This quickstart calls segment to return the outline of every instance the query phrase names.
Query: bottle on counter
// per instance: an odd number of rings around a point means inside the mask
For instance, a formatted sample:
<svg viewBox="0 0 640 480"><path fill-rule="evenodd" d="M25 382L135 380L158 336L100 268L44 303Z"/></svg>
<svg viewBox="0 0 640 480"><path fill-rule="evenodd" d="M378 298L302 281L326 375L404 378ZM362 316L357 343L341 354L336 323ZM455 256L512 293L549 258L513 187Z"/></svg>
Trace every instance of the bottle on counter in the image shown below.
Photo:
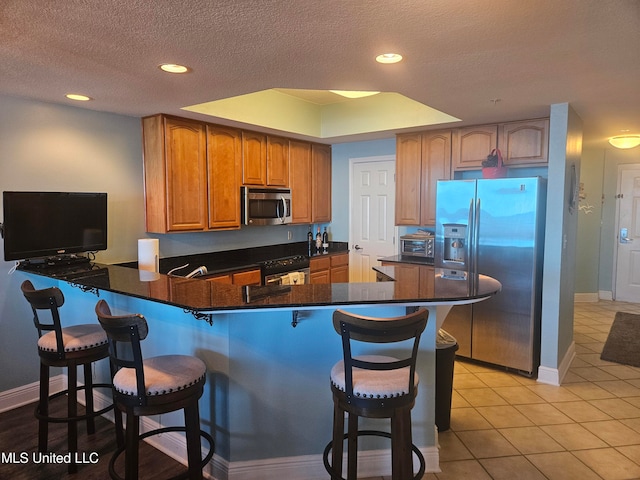
<svg viewBox="0 0 640 480"><path fill-rule="evenodd" d="M322 246L322 237L320 231L320 227L317 228L316 241L316 249L317 253L319 253Z"/></svg>
<svg viewBox="0 0 640 480"><path fill-rule="evenodd" d="M324 230L322 236L322 242L323 252L324 254L328 253L329 242L328 239L327 227L325 225Z"/></svg>
<svg viewBox="0 0 640 480"><path fill-rule="evenodd" d="M312 228L310 224L307 239L308 237L308 255L311 256L312 254L312 249L313 239Z"/></svg>

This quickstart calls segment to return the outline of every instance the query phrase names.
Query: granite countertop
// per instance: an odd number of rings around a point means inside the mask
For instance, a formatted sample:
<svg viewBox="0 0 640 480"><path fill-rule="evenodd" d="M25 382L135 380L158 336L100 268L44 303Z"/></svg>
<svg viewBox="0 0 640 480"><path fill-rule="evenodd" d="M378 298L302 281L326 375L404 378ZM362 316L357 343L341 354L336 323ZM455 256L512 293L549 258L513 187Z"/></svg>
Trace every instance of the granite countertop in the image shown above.
<svg viewBox="0 0 640 480"><path fill-rule="evenodd" d="M381 262L396 263L404 263L420 265L424 265L433 266L434 264L433 258L429 258L416 256L394 255L394 256L379 258L378 260Z"/></svg>
<svg viewBox="0 0 640 480"><path fill-rule="evenodd" d="M425 272L417 278L415 266L408 268L401 265L390 267L375 267L391 269L390 275L395 281L371 283L310 284L290 286L253 286L243 287L210 282L202 278L189 279L142 271L125 266L92 263L67 268L31 270L30 273L68 282L85 290L103 290L179 307L189 311L213 313L217 311L276 308L300 309L323 307L334 305L356 305L386 303L415 304L430 302L451 303L487 297L500 291L502 285L493 278L480 275L473 289L469 282L442 278L434 274L433 269L425 266Z"/></svg>

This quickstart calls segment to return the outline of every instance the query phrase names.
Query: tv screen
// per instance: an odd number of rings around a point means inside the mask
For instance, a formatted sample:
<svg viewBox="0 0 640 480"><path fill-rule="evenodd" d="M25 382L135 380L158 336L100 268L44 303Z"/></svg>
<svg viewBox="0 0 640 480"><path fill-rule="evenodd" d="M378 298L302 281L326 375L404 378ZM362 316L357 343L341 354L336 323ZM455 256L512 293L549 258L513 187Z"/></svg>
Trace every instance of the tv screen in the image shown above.
<svg viewBox="0 0 640 480"><path fill-rule="evenodd" d="M64 255L73 253L98 251L107 249L107 193L55 192L27 192L5 191L3 195L3 207L4 257L7 261Z"/></svg>

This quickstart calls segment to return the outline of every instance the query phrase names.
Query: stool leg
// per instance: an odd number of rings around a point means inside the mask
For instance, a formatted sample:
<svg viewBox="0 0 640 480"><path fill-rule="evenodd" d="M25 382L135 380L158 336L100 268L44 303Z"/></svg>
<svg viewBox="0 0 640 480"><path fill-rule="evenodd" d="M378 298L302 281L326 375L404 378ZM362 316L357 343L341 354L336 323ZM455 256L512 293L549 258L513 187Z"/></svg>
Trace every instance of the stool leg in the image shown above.
<svg viewBox="0 0 640 480"><path fill-rule="evenodd" d="M198 402L196 399L192 404L185 406L184 411L186 434L189 480L202 480L202 469L201 464L202 460L200 436L200 426Z"/></svg>
<svg viewBox="0 0 640 480"><path fill-rule="evenodd" d="M40 371L39 400L38 411L41 416L49 416L49 367L41 362L40 367ZM43 453L47 451L48 437L48 420L41 418L39 421L38 446L38 451Z"/></svg>
<svg viewBox="0 0 640 480"><path fill-rule="evenodd" d="M338 480L342 478L343 448L344 424L344 412L339 406L339 401L334 398L334 408L333 431L332 454L332 460L331 464L334 475L332 475L332 480Z"/></svg>
<svg viewBox="0 0 640 480"><path fill-rule="evenodd" d="M89 364L84 364L84 376L85 390L84 388L85 395L86 413L91 416L87 416L87 434L95 434L95 419L92 415L94 412L93 383L92 380L92 366L89 362Z"/></svg>
<svg viewBox="0 0 640 480"><path fill-rule="evenodd" d="M122 413L116 404L114 407L114 420L116 432L116 442L119 449L125 445L125 441L122 420ZM115 404L115 398L114 401Z"/></svg>
<svg viewBox="0 0 640 480"><path fill-rule="evenodd" d="M133 410L129 409L126 414L126 439L125 462L125 480L137 480L138 476L138 469L139 453L138 449L139 435L139 418L133 414Z"/></svg>
<svg viewBox="0 0 640 480"><path fill-rule="evenodd" d="M72 418L77 416L77 366L74 364L70 364L67 369L68 371L68 396L67 400L68 404L68 417ZM75 473L77 470L77 465L75 462L75 457L77 450L77 421L68 421L68 447L71 454L71 462L68 467L69 473Z"/></svg>
<svg viewBox="0 0 640 480"><path fill-rule="evenodd" d="M401 480L413 478L412 438L411 425L411 415L410 410L405 408L394 411L391 421L392 449L392 480Z"/></svg>
<svg viewBox="0 0 640 480"><path fill-rule="evenodd" d="M357 480L357 464L358 442L358 416L355 414L350 412L348 415L348 441L347 476L347 480Z"/></svg>

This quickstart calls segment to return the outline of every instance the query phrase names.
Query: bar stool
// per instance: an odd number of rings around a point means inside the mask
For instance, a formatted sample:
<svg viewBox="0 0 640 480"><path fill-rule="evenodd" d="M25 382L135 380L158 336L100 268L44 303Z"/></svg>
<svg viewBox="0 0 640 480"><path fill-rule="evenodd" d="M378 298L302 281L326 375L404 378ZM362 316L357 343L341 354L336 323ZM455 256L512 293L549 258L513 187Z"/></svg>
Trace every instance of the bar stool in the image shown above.
<svg viewBox="0 0 640 480"><path fill-rule="evenodd" d="M357 449L359 436L381 436L391 439L392 469L392 480L421 479L425 470L425 460L419 449L412 443L411 422L411 413L417 393L418 377L415 368L420 337L426 326L429 312L423 308L415 312L405 316L390 318L377 318L361 316L339 310L335 311L333 317L334 328L342 337L343 359L334 365L331 371L331 386L334 401L333 438L326 447L323 456L324 465L332 480L342 479L343 440L347 438L347 479L353 480L357 479ZM352 356L352 342L387 344L402 342L413 339L410 355L400 359L394 357L379 355ZM358 417L390 418L391 433L374 430L358 430ZM416 454L420 464L419 472L414 478L412 452ZM348 412L348 432L344 433L344 412ZM329 464L329 452L332 457Z"/></svg>
<svg viewBox="0 0 640 480"><path fill-rule="evenodd" d="M92 377L92 363L108 357L108 345L106 336L99 324L87 324L62 327L60 318L59 309L65 303L62 291L56 287L36 290L30 280L25 280L21 286L22 293L31 306L34 324L38 331L38 351L40 359L39 401L35 410L35 416L39 421L38 452L46 452L48 441L48 423L68 423L68 449L71 454L71 461L68 466L69 473L74 473L78 470L75 459L78 448L77 422L86 420L88 434L95 434L95 417L101 415L114 408L113 403L98 411L94 411L93 389L98 388L111 388L110 384L98 383L94 385ZM68 388L53 395L49 395L49 367L67 367ZM53 417L49 415L49 402L53 399L67 394L67 417ZM77 414L77 390L85 390L86 412L83 416ZM81 364L84 368L84 386L77 387L77 368ZM51 321L41 319L38 312L50 311ZM122 438L122 431L117 432L118 438Z"/></svg>
<svg viewBox="0 0 640 480"><path fill-rule="evenodd" d="M202 396L206 379L206 366L201 360L193 356L177 355L167 355L143 359L140 342L148 336L148 326L145 318L139 314L113 316L106 301L100 299L95 308L98 319L108 338L113 392L117 408L126 414L125 445L118 448L109 462L109 473L112 479L122 479L115 471L115 462L121 453L125 451L125 480L138 479L138 454L139 440L150 436L168 432L186 432L188 472L173 478L202 479L202 469L212 457L214 452L213 437L200 429L198 400ZM139 435L139 417L166 413L184 409L185 426L167 427L153 430ZM201 457L201 436L206 439L210 447L205 459Z"/></svg>

